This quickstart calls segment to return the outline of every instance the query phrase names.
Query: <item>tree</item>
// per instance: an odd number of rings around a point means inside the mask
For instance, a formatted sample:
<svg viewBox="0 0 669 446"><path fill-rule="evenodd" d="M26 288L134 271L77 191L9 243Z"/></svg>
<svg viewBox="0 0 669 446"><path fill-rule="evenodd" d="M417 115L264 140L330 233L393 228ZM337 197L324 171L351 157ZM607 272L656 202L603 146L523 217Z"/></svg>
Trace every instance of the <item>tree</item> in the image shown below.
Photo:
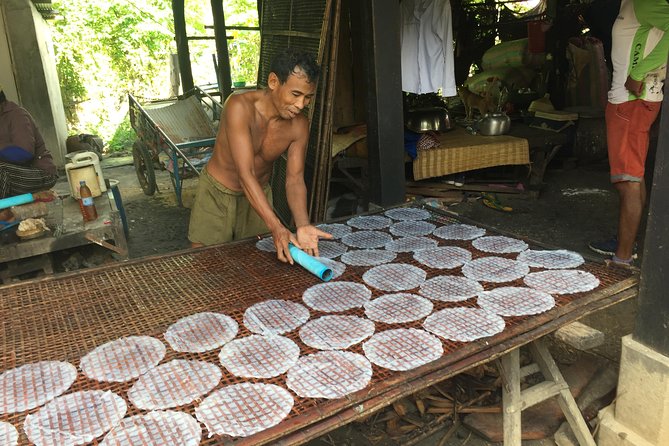
<svg viewBox="0 0 669 446"><path fill-rule="evenodd" d="M169 65L170 54L175 52L172 6L171 0L148 0L141 2L130 0L57 0L53 3L60 14L52 23L56 62L61 84L61 91L71 133L90 133L99 135L108 142L118 130L123 138L131 137L127 118L127 94L131 93L141 99L167 98L170 94ZM243 31L230 31L233 39L229 50L234 63L233 79L255 80L260 40L259 32ZM231 25L258 26L256 0L224 0L227 23ZM211 56L215 47L213 41L192 41L193 71L197 73L196 82L204 82L215 74ZM210 24L210 0L187 0L186 17L189 35L205 35L209 31L205 25ZM207 42L204 46L197 42Z"/></svg>

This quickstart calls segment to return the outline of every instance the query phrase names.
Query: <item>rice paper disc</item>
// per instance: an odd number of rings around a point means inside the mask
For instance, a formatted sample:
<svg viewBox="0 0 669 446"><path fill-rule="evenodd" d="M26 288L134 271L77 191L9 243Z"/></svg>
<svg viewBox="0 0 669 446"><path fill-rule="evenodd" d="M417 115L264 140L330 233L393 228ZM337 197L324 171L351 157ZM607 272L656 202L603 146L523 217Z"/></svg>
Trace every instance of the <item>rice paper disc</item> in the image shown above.
<svg viewBox="0 0 669 446"><path fill-rule="evenodd" d="M19 435L17 430L12 424L5 422L0 421L0 445L7 446L16 446L18 443L18 439Z"/></svg>
<svg viewBox="0 0 669 446"><path fill-rule="evenodd" d="M29 410L40 406L66 392L76 379L77 373L76 367L68 362L56 361L43 361L35 363L28 364L3 372L0 376L0 414L16 413Z"/></svg>
<svg viewBox="0 0 669 446"><path fill-rule="evenodd" d="M385 228L389 227L392 222L391 219L383 216L376 216L357 216L350 219L347 222L348 225L354 228L364 230L376 230Z"/></svg>
<svg viewBox="0 0 669 446"><path fill-rule="evenodd" d="M584 263L584 258L579 254L575 252L566 250L527 250L522 252L518 255L517 260L527 263L531 267L550 269L561 269L576 268Z"/></svg>
<svg viewBox="0 0 669 446"><path fill-rule="evenodd" d="M280 336L251 335L247 337L235 340L225 345L219 355L220 362L229 372L236 376L246 378L271 378L281 375L296 363L300 353L298 345L290 339Z"/></svg>
<svg viewBox="0 0 669 446"><path fill-rule="evenodd" d="M385 291L403 291L413 289L418 287L425 281L427 274L424 270L412 265L400 263L394 263L374 267L363 274L363 281L372 287Z"/></svg>
<svg viewBox="0 0 669 446"><path fill-rule="evenodd" d="M155 338L148 336L129 336L112 341L97 347L82 358L80 362L80 367L82 371L88 378L103 382L126 382L138 377L154 367L163 359L166 353L166 348L162 342Z"/></svg>
<svg viewBox="0 0 669 446"><path fill-rule="evenodd" d="M224 314L209 312L201 312L180 319L169 327L165 334L165 339L173 350L180 352L187 352L200 353L216 349L235 338L239 328L237 322L229 316Z"/></svg>
<svg viewBox="0 0 669 446"><path fill-rule="evenodd" d="M356 316L342 315L326 315L308 322L300 329L299 335L304 344L310 347L321 350L339 350L346 349L361 342L374 334L375 328L375 324L370 320Z"/></svg>
<svg viewBox="0 0 669 446"><path fill-rule="evenodd" d="M269 252L276 252L276 248L272 237L268 237L260 239L256 243L256 248L262 251Z"/></svg>
<svg viewBox="0 0 669 446"><path fill-rule="evenodd" d="M485 229L471 225L463 224L452 224L439 227L433 231L433 235L446 240L472 240L482 236L486 233Z"/></svg>
<svg viewBox="0 0 669 446"><path fill-rule="evenodd" d="M333 259L343 254L348 251L348 247L345 245L336 241L320 240L318 244L319 250L319 256L331 259Z"/></svg>
<svg viewBox="0 0 669 446"><path fill-rule="evenodd" d="M346 269L346 265L343 263L332 259L321 257L316 257L316 259L323 264L332 271L332 276L330 280L336 279L344 273Z"/></svg>
<svg viewBox="0 0 669 446"><path fill-rule="evenodd" d="M422 209L407 207L405 208L395 208L387 210L384 214L388 217L397 220L406 221L423 220L431 218L431 213L424 209Z"/></svg>
<svg viewBox="0 0 669 446"><path fill-rule="evenodd" d="M416 251L413 255L414 259L422 264L431 268L440 269L451 269L463 266L467 262L471 261L472 255L470 251L459 247L449 246L444 246L440 247L435 247Z"/></svg>
<svg viewBox="0 0 669 446"><path fill-rule="evenodd" d="M314 285L306 290L303 294L303 301L311 308L318 311L329 313L346 311L350 309L362 307L371 297L371 290L362 284L353 282L343 281L339 282L331 282Z"/></svg>
<svg viewBox="0 0 669 446"><path fill-rule="evenodd" d="M332 239L335 240L340 239L344 236L352 232L352 228L348 225L337 223L331 224L321 224L316 227L323 231L332 235Z"/></svg>
<svg viewBox="0 0 669 446"><path fill-rule="evenodd" d="M504 253L517 253L525 250L528 248L528 244L521 240L503 236L485 236L473 240L472 245L477 249L484 252L501 254Z"/></svg>
<svg viewBox="0 0 669 446"><path fill-rule="evenodd" d="M222 376L222 370L215 365L204 361L175 359L160 365L141 376L128 392L128 398L138 409L147 410L167 409L189 404L213 390L219 382Z"/></svg>
<svg viewBox="0 0 669 446"><path fill-rule="evenodd" d="M252 332L257 334L272 335L283 334L291 331L302 325L309 319L310 315L309 310L300 303L284 300L268 300L257 303L246 309L243 318L244 325Z"/></svg>
<svg viewBox="0 0 669 446"><path fill-rule="evenodd" d="M394 294L386 294L365 304L365 313L368 318L374 321L390 324L405 323L416 321L424 318L432 312L433 308L432 302L423 297L407 293L396 293Z"/></svg>
<svg viewBox="0 0 669 446"><path fill-rule="evenodd" d="M570 294L590 291L598 287L600 283L599 279L589 272L578 270L547 270L528 274L524 280L525 284L532 288L551 294Z"/></svg>
<svg viewBox="0 0 669 446"><path fill-rule="evenodd" d="M393 240L391 235L384 232L368 230L370 231L358 231L347 235L342 238L342 242L346 245L354 248L367 249L371 249L384 247L388 243Z"/></svg>
<svg viewBox="0 0 669 446"><path fill-rule="evenodd" d="M288 391L276 385L255 383L243 383L224 387L208 396L195 410L196 418L207 427L210 436L215 435L229 435L235 437L246 437L262 431L279 424L290 412L294 403L294 399Z"/></svg>
<svg viewBox="0 0 669 446"><path fill-rule="evenodd" d="M505 327L505 323L501 316L481 308L460 307L458 308L447 308L436 312L429 316L423 324L424 328L430 332L442 338L453 341L460 342L470 342L478 339L495 335L503 331Z"/></svg>
<svg viewBox="0 0 669 446"><path fill-rule="evenodd" d="M522 262L500 257L484 257L473 260L462 267L462 272L464 276L474 280L497 283L509 282L517 280L525 276L529 271L529 266Z"/></svg>
<svg viewBox="0 0 669 446"><path fill-rule="evenodd" d="M198 446L202 436L202 430L197 420L187 413L176 411L153 411L146 414L133 416L123 419L119 425L115 427L107 434L100 446L134 446L138 445L155 446L173 445L186 446Z"/></svg>
<svg viewBox="0 0 669 446"><path fill-rule="evenodd" d="M433 300L447 302L457 302L466 300L475 297L484 290L483 286L478 282L472 279L466 277L456 276L438 276L428 280L420 286L419 294Z"/></svg>
<svg viewBox="0 0 669 446"><path fill-rule="evenodd" d="M443 353L443 347L441 341L435 336L423 330L408 328L400 328L376 333L367 341L363 343L363 350L366 356L372 363L384 368L396 371L404 371L416 368L440 358Z"/></svg>
<svg viewBox="0 0 669 446"><path fill-rule="evenodd" d="M37 446L74 446L88 443L99 437L118 424L125 415L127 408L125 401L119 396L110 391L93 390L71 393L54 399L33 414L27 416L24 423L24 430L29 440Z"/></svg>
<svg viewBox="0 0 669 446"><path fill-rule="evenodd" d="M479 306L487 310L502 316L519 316L539 314L549 310L555 306L555 300L550 294L529 288L523 287L501 287L488 291L482 292L479 296L477 302Z"/></svg>
<svg viewBox="0 0 669 446"><path fill-rule="evenodd" d="M401 221L390 226L390 233L398 237L415 236L425 236L431 234L436 227L436 225L422 220L416 221Z"/></svg>
<svg viewBox="0 0 669 446"><path fill-rule="evenodd" d="M397 255L396 253L384 250L366 249L360 250L350 251L342 255L341 259L343 263L353 266L377 266L391 262L395 259Z"/></svg>
<svg viewBox="0 0 669 446"><path fill-rule="evenodd" d="M372 376L372 367L369 361L362 355L350 352L340 351L325 351L301 357L295 366L288 371L286 385L298 395L307 398L316 398L337 399L362 389L368 385Z"/></svg>
<svg viewBox="0 0 669 446"><path fill-rule="evenodd" d="M437 246L439 242L427 237L407 236L409 237L404 237L391 241L384 246L386 250L394 252L414 252L425 249L433 248Z"/></svg>

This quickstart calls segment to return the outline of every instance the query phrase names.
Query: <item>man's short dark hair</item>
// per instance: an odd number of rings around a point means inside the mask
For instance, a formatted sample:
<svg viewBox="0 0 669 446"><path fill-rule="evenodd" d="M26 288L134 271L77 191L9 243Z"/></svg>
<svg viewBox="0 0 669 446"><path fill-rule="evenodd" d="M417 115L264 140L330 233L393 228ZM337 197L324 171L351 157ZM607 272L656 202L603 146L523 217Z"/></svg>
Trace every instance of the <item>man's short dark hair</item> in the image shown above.
<svg viewBox="0 0 669 446"><path fill-rule="evenodd" d="M291 48L287 48L274 56L270 65L270 72L274 72L282 84L286 82L290 74L294 73L295 68L299 67L306 75L309 83L315 83L320 75L320 68L312 54L308 52L296 50Z"/></svg>

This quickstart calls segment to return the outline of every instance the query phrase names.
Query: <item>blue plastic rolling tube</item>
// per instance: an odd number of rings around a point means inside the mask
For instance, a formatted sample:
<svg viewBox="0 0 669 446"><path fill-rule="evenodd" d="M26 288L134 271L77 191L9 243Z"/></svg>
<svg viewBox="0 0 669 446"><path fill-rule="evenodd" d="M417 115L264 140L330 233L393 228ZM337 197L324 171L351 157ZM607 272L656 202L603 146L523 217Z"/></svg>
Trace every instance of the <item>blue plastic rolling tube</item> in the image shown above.
<svg viewBox="0 0 669 446"><path fill-rule="evenodd" d="M315 258L307 254L303 251L291 244L289 244L289 251L294 261L324 281L329 281L333 275L332 270Z"/></svg>
<svg viewBox="0 0 669 446"><path fill-rule="evenodd" d="M35 197L30 193L23 194L14 196L0 199L0 210L11 207L33 202Z"/></svg>

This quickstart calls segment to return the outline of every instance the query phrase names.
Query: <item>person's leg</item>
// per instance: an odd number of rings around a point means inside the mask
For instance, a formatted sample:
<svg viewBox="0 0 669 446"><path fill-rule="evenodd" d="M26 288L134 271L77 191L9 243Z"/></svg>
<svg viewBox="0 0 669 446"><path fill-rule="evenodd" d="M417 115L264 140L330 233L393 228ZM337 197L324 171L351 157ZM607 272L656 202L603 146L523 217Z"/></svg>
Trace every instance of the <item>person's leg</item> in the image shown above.
<svg viewBox="0 0 669 446"><path fill-rule="evenodd" d="M634 246L645 204L646 194L644 179L644 173L649 141L648 132L659 111L659 104L638 100L620 104L608 104L606 112L607 136L609 160L611 171L611 180L618 192L620 205L617 238L615 245L615 261L631 261L634 254Z"/></svg>
<svg viewBox="0 0 669 446"><path fill-rule="evenodd" d="M0 163L0 198L5 198L10 196L9 190L9 175L7 171L4 167L2 163Z"/></svg>
<svg viewBox="0 0 669 446"><path fill-rule="evenodd" d="M634 245L644 207L644 188L642 183L627 181L614 184L618 191L620 204L618 234L618 245L615 255L618 259L625 260L631 260L633 255Z"/></svg>
<svg viewBox="0 0 669 446"><path fill-rule="evenodd" d="M9 196L40 191L47 189L53 186L57 180L57 176L46 172L36 168L16 165L10 163L0 162L0 193L2 198Z"/></svg>
<svg viewBox="0 0 669 446"><path fill-rule="evenodd" d="M251 205L246 197L243 197L238 204L237 213L237 226L235 230L235 239L240 239L257 236L269 232L269 230L266 224ZM272 191L270 186L266 185L263 190L270 205L273 204Z"/></svg>
<svg viewBox="0 0 669 446"><path fill-rule="evenodd" d="M208 175L205 168L200 176L194 203L191 210L188 232L188 238L193 248L227 242L233 240L233 230L235 222L236 204L236 195L225 188Z"/></svg>

